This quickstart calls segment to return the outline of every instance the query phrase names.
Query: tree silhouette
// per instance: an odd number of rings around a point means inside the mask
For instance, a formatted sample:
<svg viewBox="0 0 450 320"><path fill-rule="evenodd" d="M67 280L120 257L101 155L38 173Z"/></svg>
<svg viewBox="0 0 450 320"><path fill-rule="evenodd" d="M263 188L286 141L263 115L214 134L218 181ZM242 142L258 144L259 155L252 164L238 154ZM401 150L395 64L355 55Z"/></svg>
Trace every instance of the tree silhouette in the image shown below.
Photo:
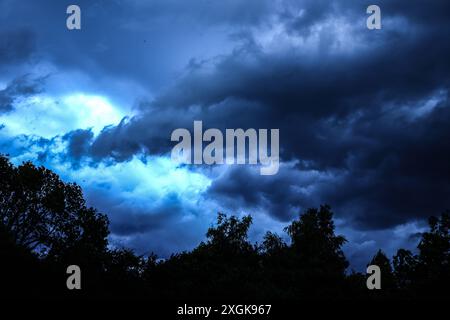
<svg viewBox="0 0 450 320"><path fill-rule="evenodd" d="M200 243L198 247L189 252L174 255L169 259L158 265L150 278L151 285L161 292L171 293L176 292L178 296L190 298L195 297L208 299L222 297L249 297L253 294L258 292L254 287L260 285L258 281L260 273L258 249L249 242L247 236L252 219L248 216L241 218L234 216L228 217L223 214L218 214L217 223L209 228L206 234L206 241Z"/></svg>
<svg viewBox="0 0 450 320"><path fill-rule="evenodd" d="M450 236L449 231L450 223L449 212L447 211L442 213L440 217L429 217L429 231L422 234L421 239L418 245L418 254L416 255L408 250L399 249L393 261L395 276L398 286L402 289L404 293L410 296L445 297L449 297L448 288L450 284L450 267L449 263L450 253Z"/></svg>
<svg viewBox="0 0 450 320"><path fill-rule="evenodd" d="M393 269L392 268L390 260L382 250L378 250L378 251L372 259L369 265L376 265L380 268L381 274L381 281L383 290L391 290L396 288L396 286Z"/></svg>
<svg viewBox="0 0 450 320"><path fill-rule="evenodd" d="M248 231L252 223L252 220L251 216L244 216L241 220L234 216L228 218L224 213L219 213L217 219L217 225L209 228L206 234L207 242L202 244L201 247L206 247L210 250L216 250L222 253L233 253L237 254L250 252L254 250L253 246L248 242Z"/></svg>
<svg viewBox="0 0 450 320"><path fill-rule="evenodd" d="M336 236L334 233L334 223L332 219L333 215L330 206L321 206L319 210L314 208L308 210L300 216L299 220L293 221L285 230L291 238L292 244L291 248L295 253L301 264L311 269L318 270L322 269L325 273L330 274L343 275L348 265L348 263L341 248L347 240L342 236Z"/></svg>
<svg viewBox="0 0 450 320"><path fill-rule="evenodd" d="M294 220L285 230L291 239L291 245L289 249L289 260L290 268L294 268L293 275L297 294L308 296L330 296L336 293L342 285L345 278L345 270L349 266L342 250L342 246L346 241L344 237L335 235L334 231L335 227L332 219L333 214L329 206L325 205L318 209L312 208L301 214L298 220Z"/></svg>
<svg viewBox="0 0 450 320"><path fill-rule="evenodd" d="M276 234L269 231L268 231L264 237L264 239L261 248L262 252L269 257L273 257L278 256L285 253L285 251L288 247L281 237Z"/></svg>
<svg viewBox="0 0 450 320"><path fill-rule="evenodd" d="M369 263L380 266L382 274L382 290L370 293L365 286L366 274L354 272L347 274L348 262L342 250L346 239L336 233L330 206L308 209L284 229L291 241L285 242L282 237L270 231L266 233L261 244L252 244L247 237L253 220L251 216L235 217L219 213L216 222L206 231L206 239L190 251L174 254L166 259L158 259L153 253L144 258L125 248L113 248L108 245L108 218L94 209L87 207L80 187L75 184L65 183L53 172L28 162L14 167L5 156L0 156L0 272L3 276L2 289L10 296L39 298L46 297L107 298L200 299L211 300L227 298L266 299L319 299L330 298L385 299L437 297L449 297L448 290L450 279L450 219L448 211L429 220L430 230L422 234L417 254L400 248L393 258L393 269L387 256L380 250ZM80 265L83 275L82 292L70 292L65 288L66 267L71 264Z"/></svg>
<svg viewBox="0 0 450 320"><path fill-rule="evenodd" d="M403 249L399 249L393 259L394 272L397 285L401 290L407 288L413 284L413 280L416 276L418 264L417 256L413 255L411 251Z"/></svg>
<svg viewBox="0 0 450 320"><path fill-rule="evenodd" d="M417 272L417 276L420 280L421 285L425 287L424 289L431 295L445 295L450 284L450 235L449 231L450 225L450 219L449 212L445 211L440 217L429 217L429 224L430 230L422 234L422 238L418 246L419 250Z"/></svg>
<svg viewBox="0 0 450 320"><path fill-rule="evenodd" d="M62 182L56 174L42 167L36 167L30 162L26 162L17 167L13 166L6 157L0 156L0 218L2 233L7 234L18 250L28 250L30 254L39 256L42 260L38 262L41 266L47 265L50 275L54 269L60 269L58 281L63 279L65 268L59 267L74 264L80 265L87 273L85 284L95 283L99 278L107 250L108 221L105 215L99 214L95 209L87 207L80 187L75 184ZM24 262L11 260L7 261L17 265ZM44 276L40 275L33 278L41 278ZM54 282L49 279L48 283Z"/></svg>
<svg viewBox="0 0 450 320"><path fill-rule="evenodd" d="M83 249L85 254L92 254L105 251L107 246L108 222L106 216L98 213L95 209L86 207L81 188L75 184L62 182L56 174L42 167L35 167L31 162L27 162L17 167L13 166L6 157L0 156L0 178L2 182L0 186L0 220L5 232L9 233L17 244L47 256L57 257L65 253L69 250L74 250L78 247Z"/></svg>
<svg viewBox="0 0 450 320"><path fill-rule="evenodd" d="M427 269L430 276L444 274L448 274L450 266L450 236L449 232L450 224L450 219L449 212L444 212L440 218L434 217L430 217L429 221L430 231L423 234L420 242L418 246L420 253L419 257L421 262Z"/></svg>

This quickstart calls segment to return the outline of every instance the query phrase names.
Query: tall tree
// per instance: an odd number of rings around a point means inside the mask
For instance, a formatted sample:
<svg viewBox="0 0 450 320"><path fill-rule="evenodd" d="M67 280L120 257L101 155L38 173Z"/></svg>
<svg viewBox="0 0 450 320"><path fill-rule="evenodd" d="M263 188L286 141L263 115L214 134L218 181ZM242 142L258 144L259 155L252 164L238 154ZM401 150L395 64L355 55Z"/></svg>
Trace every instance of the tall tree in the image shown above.
<svg viewBox="0 0 450 320"><path fill-rule="evenodd" d="M325 205L317 209L313 208L309 209L296 220L291 223L285 230L291 238L292 244L292 248L302 265L311 270L321 271L327 274L344 275L345 271L348 266L348 263L342 250L342 247L346 240L343 236L335 235L335 226L332 218L333 214L329 206Z"/></svg>
<svg viewBox="0 0 450 320"><path fill-rule="evenodd" d="M83 250L86 255L95 253L99 254L105 252L107 247L108 225L107 217L99 213L94 209L87 207L80 187L72 183L65 183L53 172L43 167L36 167L30 162L26 162L15 168L6 157L0 155L0 222L4 231L10 234L18 245L25 247L44 256L59 257L66 254L71 250Z"/></svg>
<svg viewBox="0 0 450 320"><path fill-rule="evenodd" d="M399 249L393 259L394 272L395 278L397 282L397 286L402 289L407 288L412 285L416 278L416 272L418 265L418 261L417 257L411 251L403 249Z"/></svg>
<svg viewBox="0 0 450 320"><path fill-rule="evenodd" d="M440 294L440 292L448 294L448 287L450 283L450 214L448 210L439 217L429 217L429 224L430 230L422 234L422 238L418 246L419 252L418 259L419 259L417 271L420 282L427 286L432 294Z"/></svg>
<svg viewBox="0 0 450 320"><path fill-rule="evenodd" d="M391 264L390 260L382 250L378 250L378 251L372 259L369 265L375 265L379 267L381 272L381 281L383 290L386 289L395 289L396 286L394 274Z"/></svg>

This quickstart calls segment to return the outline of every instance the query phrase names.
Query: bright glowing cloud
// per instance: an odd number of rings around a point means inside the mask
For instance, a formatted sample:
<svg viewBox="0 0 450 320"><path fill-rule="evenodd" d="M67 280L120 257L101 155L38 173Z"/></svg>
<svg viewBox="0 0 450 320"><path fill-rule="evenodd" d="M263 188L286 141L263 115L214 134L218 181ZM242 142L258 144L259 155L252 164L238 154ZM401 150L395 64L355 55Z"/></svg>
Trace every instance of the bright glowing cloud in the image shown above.
<svg viewBox="0 0 450 320"><path fill-rule="evenodd" d="M88 188L93 187L102 188L128 199L140 200L144 205L152 200L163 198L171 194L175 194L184 198L190 201L194 201L207 189L211 182L207 177L199 173L191 172L186 168L178 167L172 162L170 158L162 157L148 157L141 159L134 157L131 161L116 163L109 165L102 163L95 167L88 166L84 166L76 170L70 170L67 163L56 164L56 170L62 172L69 180L73 180Z"/></svg>
<svg viewBox="0 0 450 320"><path fill-rule="evenodd" d="M107 98L95 95L90 95L79 93L56 97L40 95L21 100L14 104L14 111L0 116L0 123L5 125L4 129L9 135L13 136L22 134L39 136L48 139L58 135L62 135L72 130L92 128L94 135L98 133L106 126L119 123L121 119L125 116L119 109L111 104Z"/></svg>

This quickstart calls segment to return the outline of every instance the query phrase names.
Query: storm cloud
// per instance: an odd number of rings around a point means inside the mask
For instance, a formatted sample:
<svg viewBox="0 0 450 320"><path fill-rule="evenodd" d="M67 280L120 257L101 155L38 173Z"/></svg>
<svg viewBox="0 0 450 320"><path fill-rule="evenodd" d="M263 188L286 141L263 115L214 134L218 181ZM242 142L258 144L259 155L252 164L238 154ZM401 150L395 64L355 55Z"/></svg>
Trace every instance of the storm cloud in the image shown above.
<svg viewBox="0 0 450 320"><path fill-rule="evenodd" d="M45 80L45 77L41 77L34 79L27 75L23 75L13 80L7 84L6 88L0 90L0 112L7 112L12 110L14 106L18 99L22 99L38 94L42 91L43 84Z"/></svg>
<svg viewBox="0 0 450 320"><path fill-rule="evenodd" d="M211 194L240 199L247 205L274 208L268 212L284 221L292 217L291 208L306 208L322 201L337 206L339 212L361 228L385 228L436 213L448 206L449 177L448 126L449 52L449 21L442 18L442 12L449 12L446 2L439 2L417 9L419 4L401 6L399 1L390 2L383 6L387 26L379 33L370 33L362 27L364 15L356 19L356 10L363 7L348 3L308 2L297 20L286 14L280 15L278 22L286 33L303 40L308 50L300 50L293 39L286 50L273 49L270 44L258 43L257 34L249 41L242 43L230 54L211 58L207 61L192 61L174 85L150 102L142 105L142 114L126 123L103 131L92 146L93 154L125 159L142 150L165 153L170 150L165 139L175 127L191 127L192 120L201 119L207 126L221 128L280 128L283 161L298 160L298 174L316 170L324 176L333 177L328 184L316 185L314 193L302 196L291 192L291 186L304 187L302 180L293 183L290 173L271 182L258 180L253 182L247 170L235 170L212 184ZM343 39L337 27L346 27L349 33ZM310 38L319 38L316 42L307 43ZM300 30L309 27L307 34ZM323 24L323 29L314 29Z"/></svg>
<svg viewBox="0 0 450 320"><path fill-rule="evenodd" d="M450 207L450 113L449 109L450 69L450 4L447 0L421 1L392 0L377 2L382 11L382 30L367 30L366 1L201 1L134 1L79 1L83 15L83 28L77 33L70 33L54 19L43 21L43 14L30 16L28 22L39 25L31 34L12 7L4 11L4 21L12 31L0 32L0 67L23 69L30 57L39 57L30 68L39 77L50 71L43 98L37 84L10 71L3 76L4 88L0 90L0 113L10 113L22 101L37 95L55 110L60 105L83 104L84 119L92 116L92 105L102 104L100 119L111 116L98 126L95 120L68 124L64 131L60 124L71 119L58 115L48 119L53 137L46 136L46 147L31 143L35 151L25 152L17 137L1 136L3 147L22 160L39 151L46 157L35 158L78 181L89 180L85 187L89 201L111 215L113 236L145 252L150 249L167 253L172 249L183 250L202 237L186 231L186 243L177 242L175 235L188 225L201 234L206 228L217 209L260 216L258 229L280 228L307 208L326 203L334 208L339 228L358 243L347 251L353 254L378 247L415 246L411 235L418 232L426 218ZM281 170L274 176L260 176L254 166L192 167L156 169L154 164L168 159L173 145L169 135L177 128L192 129L193 120L201 120L205 128L251 128L280 129ZM142 181L130 184L125 174L120 182L111 175L123 173L117 168L133 168L152 185L174 170L183 170L183 179L172 181L182 187L158 196L157 187L146 190ZM46 5L29 4L37 11L55 17L64 12L63 5L43 1ZM45 124L36 119L32 125L40 127L23 139L33 141L44 135ZM187 187L192 182L189 173L197 177L196 193ZM0 135L14 125L0 121ZM148 177L140 171L142 166L157 173ZM382 240L388 234L397 240L391 245ZM156 245L154 239L162 236L168 242ZM141 188L145 189L150 200L140 195ZM86 178L89 172L100 180ZM0 1L3 8L9 1Z"/></svg>

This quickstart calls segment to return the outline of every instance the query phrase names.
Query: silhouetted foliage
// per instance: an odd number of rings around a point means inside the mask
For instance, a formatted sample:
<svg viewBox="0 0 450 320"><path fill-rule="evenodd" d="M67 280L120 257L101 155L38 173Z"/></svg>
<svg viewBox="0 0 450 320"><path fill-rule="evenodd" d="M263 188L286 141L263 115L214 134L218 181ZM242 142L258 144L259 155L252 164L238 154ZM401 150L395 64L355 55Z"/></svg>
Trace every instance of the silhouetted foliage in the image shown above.
<svg viewBox="0 0 450 320"><path fill-rule="evenodd" d="M280 236L276 234L269 231L268 231L264 237L264 239L261 248L262 252L268 257L272 257L284 254L288 246L287 245Z"/></svg>
<svg viewBox="0 0 450 320"><path fill-rule="evenodd" d="M430 230L423 234L416 254L400 248L391 261L380 249L369 264L377 264L382 272L382 290L373 293L366 289L366 274L354 272L348 273L348 262L342 250L346 240L343 236L336 235L331 208L327 206L307 210L285 228L287 243L282 236L268 231L261 244L252 244L247 237L253 220L250 216L236 217L218 213L217 222L208 229L205 240L191 251L175 254L167 259L158 259L153 253L146 257L137 256L132 250L108 247L108 218L94 209L87 207L80 187L75 184L65 183L53 172L26 162L19 166L13 166L6 157L0 156L0 274L4 275L1 289L11 297L54 298L69 297L183 299L249 298L300 299L322 298L361 299L436 297L447 297L450 274L450 218L448 212L429 220ZM67 265L78 264L82 270L82 291L68 291L65 286Z"/></svg>
<svg viewBox="0 0 450 320"><path fill-rule="evenodd" d="M69 251L82 250L85 255L96 255L101 254L107 249L108 222L106 216L98 213L95 209L86 207L81 188L75 184L65 183L54 173L42 167L36 167L29 161L18 167L12 166L6 158L0 156L0 197L1 201L0 212L0 218L5 232L9 233L17 244L43 255L57 258L62 256Z"/></svg>
<svg viewBox="0 0 450 320"><path fill-rule="evenodd" d="M372 259L369 265L376 265L380 268L382 276L382 286L383 290L391 290L396 288L396 284L393 271L390 260L389 259L382 250L379 250Z"/></svg>
<svg viewBox="0 0 450 320"><path fill-rule="evenodd" d="M292 243L291 249L295 254L301 266L319 273L330 275L343 276L348 265L348 263L341 248L347 240L342 236L336 236L334 233L334 223L332 219L333 215L330 206L321 206L319 210L315 209L310 209L300 216L299 220L293 221L285 230L291 238Z"/></svg>
<svg viewBox="0 0 450 320"><path fill-rule="evenodd" d="M444 212L440 218L434 217L430 217L429 221L430 231L423 234L420 242L418 246L420 263L422 268L421 272L423 272L431 279L438 279L443 277L448 278L450 269L450 235L449 231L450 225L450 219L449 212Z"/></svg>
<svg viewBox="0 0 450 320"><path fill-rule="evenodd" d="M418 247L419 254L415 255L409 251L400 249L394 257L394 268L397 282L399 287L414 296L424 295L430 297L437 297L448 296L448 288L450 284L450 235L449 231L450 225L449 211L443 213L440 217L429 217L429 231L422 234Z"/></svg>
<svg viewBox="0 0 450 320"><path fill-rule="evenodd" d="M393 259L394 272L398 287L402 289L407 288L413 284L413 280L417 271L418 263L418 259L411 251L403 249L399 249Z"/></svg>

